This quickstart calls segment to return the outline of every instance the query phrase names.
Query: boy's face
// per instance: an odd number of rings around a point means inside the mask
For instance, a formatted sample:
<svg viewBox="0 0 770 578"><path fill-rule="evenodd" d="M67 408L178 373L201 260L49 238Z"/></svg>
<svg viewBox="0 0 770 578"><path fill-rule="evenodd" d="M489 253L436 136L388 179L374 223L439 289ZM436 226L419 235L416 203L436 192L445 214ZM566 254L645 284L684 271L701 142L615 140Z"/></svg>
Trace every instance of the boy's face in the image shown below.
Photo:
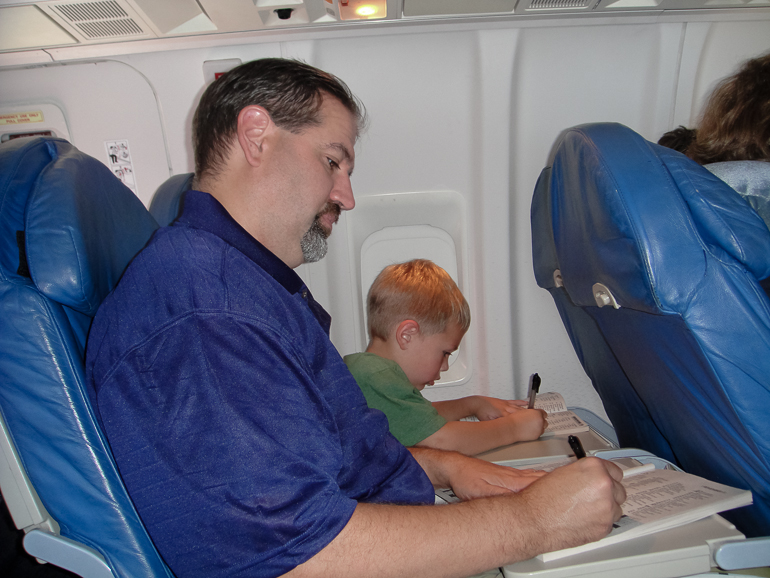
<svg viewBox="0 0 770 578"><path fill-rule="evenodd" d="M440 378L440 374L448 369L448 361L451 354L458 349L464 333L457 324L450 324L444 332L427 336L419 332L413 339L404 358L399 363L412 384L416 389L421 390L427 385L432 385Z"/></svg>

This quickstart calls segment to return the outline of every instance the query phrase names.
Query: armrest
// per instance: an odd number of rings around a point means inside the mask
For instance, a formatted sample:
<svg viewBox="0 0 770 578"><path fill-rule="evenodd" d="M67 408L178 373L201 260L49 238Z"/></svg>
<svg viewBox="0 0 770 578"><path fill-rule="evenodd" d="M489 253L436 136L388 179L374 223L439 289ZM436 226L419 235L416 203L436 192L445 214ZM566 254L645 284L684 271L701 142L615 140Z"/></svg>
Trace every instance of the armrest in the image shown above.
<svg viewBox="0 0 770 578"><path fill-rule="evenodd" d="M719 546L714 553L714 561L722 570L733 570L763 567L770 566L770 537L758 537L732 542L727 542Z"/></svg>
<svg viewBox="0 0 770 578"><path fill-rule="evenodd" d="M26 532L23 541L24 548L28 553L42 562L47 562L87 578L114 578L114 575L102 556L91 548L59 535L59 525L48 513L28 477L23 467L3 418L0 413L0 489L16 527Z"/></svg>
<svg viewBox="0 0 770 578"><path fill-rule="evenodd" d="M0 413L0 489L15 525L19 529L28 529L42 527L54 533L59 533L59 526L50 516L39 498L22 465L2 415Z"/></svg>
<svg viewBox="0 0 770 578"><path fill-rule="evenodd" d="M31 555L41 560L75 573L85 578L116 578L102 556L94 550L84 545L64 537L37 529L29 532L24 537L23 544L26 551Z"/></svg>
<svg viewBox="0 0 770 578"><path fill-rule="evenodd" d="M568 408L572 411L587 423L592 429L616 447L620 447L617 436L613 427L603 419L593 412L587 409L580 407L572 407Z"/></svg>

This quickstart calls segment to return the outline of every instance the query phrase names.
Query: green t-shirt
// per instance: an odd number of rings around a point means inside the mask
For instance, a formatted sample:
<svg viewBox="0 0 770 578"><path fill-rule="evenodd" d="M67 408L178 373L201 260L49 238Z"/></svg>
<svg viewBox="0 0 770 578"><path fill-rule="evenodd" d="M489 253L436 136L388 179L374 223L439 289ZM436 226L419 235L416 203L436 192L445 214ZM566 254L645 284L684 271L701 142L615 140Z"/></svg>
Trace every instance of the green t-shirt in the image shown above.
<svg viewBox="0 0 770 578"><path fill-rule="evenodd" d="M358 353L343 357L345 362L365 396L368 406L383 412L387 417L391 434L405 446L413 446L433 434L448 422L441 416L427 399L412 385L399 365L395 362L370 353Z"/></svg>

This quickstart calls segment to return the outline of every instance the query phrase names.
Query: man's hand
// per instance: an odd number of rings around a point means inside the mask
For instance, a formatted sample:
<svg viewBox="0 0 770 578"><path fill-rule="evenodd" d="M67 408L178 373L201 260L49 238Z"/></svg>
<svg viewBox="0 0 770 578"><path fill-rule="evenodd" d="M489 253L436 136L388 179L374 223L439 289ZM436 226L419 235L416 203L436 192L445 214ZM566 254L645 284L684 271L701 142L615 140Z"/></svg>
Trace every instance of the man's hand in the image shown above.
<svg viewBox="0 0 770 578"><path fill-rule="evenodd" d="M543 543L539 545L541 551L549 551L571 547L600 539L608 534L613 525L622 515L621 505L626 499L625 489L620 482L622 478L622 471L614 463L596 458L585 458L556 470L531 485L519 494L518 498L526 500L529 507L521 509L529 517L521 522L527 526L539 526Z"/></svg>
<svg viewBox="0 0 770 578"><path fill-rule="evenodd" d="M522 470L501 466L479 459L466 456L455 452L418 448L408 448L415 458L425 470L435 487L450 487L460 499L467 500L504 494L521 491L535 481L544 476L544 472L532 470Z"/></svg>
<svg viewBox="0 0 770 578"><path fill-rule="evenodd" d="M386 578L416 575L426 578L454 578L476 574L484 570L526 559L541 553L574 546L603 537L621 514L620 505L625 500L625 492L619 481L623 473L615 465L596 458L586 458L539 478L521 492L495 497L439 506L401 506L374 504L359 504L347 525L327 547L291 572L291 576L354 578L363 575L377 575ZM479 466L479 461L449 452L413 448L415 457L435 474L433 462L444 463L447 458L455 463L447 468L451 471L461 464ZM419 541L420 547L409 556L401 555ZM447 549L446 544L456 545Z"/></svg>
<svg viewBox="0 0 770 578"><path fill-rule="evenodd" d="M522 470L498 465L482 460L476 460L484 465L476 464L472 465L473 471L462 469L458 471L450 482L450 486L455 494L462 500L469 500L482 497L500 495L520 491L545 475L543 471L526 469Z"/></svg>

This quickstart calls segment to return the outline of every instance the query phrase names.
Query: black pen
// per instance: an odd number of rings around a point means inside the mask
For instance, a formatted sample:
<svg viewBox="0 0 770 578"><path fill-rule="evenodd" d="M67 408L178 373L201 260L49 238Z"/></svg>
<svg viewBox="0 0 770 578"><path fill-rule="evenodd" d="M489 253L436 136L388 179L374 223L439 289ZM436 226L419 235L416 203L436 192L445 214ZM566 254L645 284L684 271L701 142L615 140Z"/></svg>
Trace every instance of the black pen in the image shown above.
<svg viewBox="0 0 770 578"><path fill-rule="evenodd" d="M586 453L582 445L581 440L577 436L573 435L568 435L568 442L575 456L578 460L586 457Z"/></svg>
<svg viewBox="0 0 770 578"><path fill-rule="evenodd" d="M541 380L537 372L530 376L529 393L529 398L528 409L534 409L536 396L539 391Z"/></svg>

